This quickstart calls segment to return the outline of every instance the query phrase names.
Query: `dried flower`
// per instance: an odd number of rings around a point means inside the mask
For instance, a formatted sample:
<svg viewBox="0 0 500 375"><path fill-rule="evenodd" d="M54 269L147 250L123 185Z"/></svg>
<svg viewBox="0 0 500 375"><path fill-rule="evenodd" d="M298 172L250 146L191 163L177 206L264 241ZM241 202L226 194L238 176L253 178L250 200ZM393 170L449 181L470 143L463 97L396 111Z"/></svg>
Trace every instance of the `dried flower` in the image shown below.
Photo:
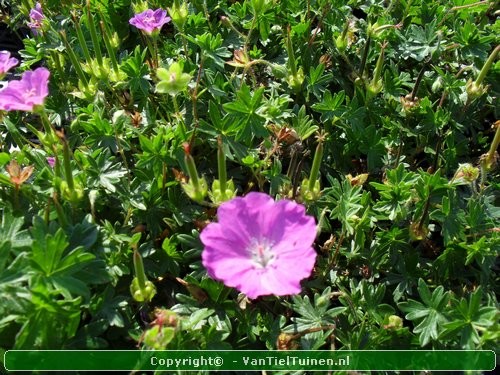
<svg viewBox="0 0 500 375"><path fill-rule="evenodd" d="M48 79L51 73L45 68L41 67L33 71L26 71L22 76L20 80L14 80L9 82L8 86L0 91L0 110L13 111L11 110L33 111L35 106L43 105L45 97L48 95Z"/></svg>
<svg viewBox="0 0 500 375"><path fill-rule="evenodd" d="M10 181L14 184L16 188L19 188L25 181L29 179L29 178L33 172L34 168L33 166L28 166L21 169L21 167L16 160L11 160L9 164L5 167L10 177Z"/></svg>
<svg viewBox="0 0 500 375"><path fill-rule="evenodd" d="M35 8L31 9L29 14L30 18L30 22L28 23L28 27L30 27L35 36L38 34L38 30L42 28L42 24L45 17L43 13L42 7L40 3L38 1L35 6Z"/></svg>
<svg viewBox="0 0 500 375"><path fill-rule="evenodd" d="M0 51L0 79L2 79L7 72L13 67L17 65L20 62L15 58L11 57L10 52L6 51Z"/></svg>
<svg viewBox="0 0 500 375"><path fill-rule="evenodd" d="M264 295L287 295L301 293L300 281L310 276L316 259L316 253L312 247L316 234L316 227L314 218L305 214L304 206L288 200L275 201L269 196L263 193L251 192L243 198L239 197L223 203L218 209L218 223L211 223L202 232L200 237L204 247L202 261L210 276L223 282L228 286L236 288L252 299Z"/></svg>
<svg viewBox="0 0 500 375"><path fill-rule="evenodd" d="M137 14L129 20L129 23L134 26L143 31L148 35L153 34L158 34L162 26L170 21L171 19L170 17L166 16L167 12L162 9L151 10L150 8L145 11Z"/></svg>

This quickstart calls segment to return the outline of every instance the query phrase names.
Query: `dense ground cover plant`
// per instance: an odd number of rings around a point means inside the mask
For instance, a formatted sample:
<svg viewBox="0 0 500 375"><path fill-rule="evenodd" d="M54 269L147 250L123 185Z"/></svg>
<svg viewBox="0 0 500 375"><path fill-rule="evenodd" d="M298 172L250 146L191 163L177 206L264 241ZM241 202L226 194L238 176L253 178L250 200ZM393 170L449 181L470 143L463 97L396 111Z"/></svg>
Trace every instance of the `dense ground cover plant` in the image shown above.
<svg viewBox="0 0 500 375"><path fill-rule="evenodd" d="M497 298L499 235L497 147L500 141L498 94L500 81L498 4L494 1L328 1L322 0L88 1L22 0L2 9L0 21L24 41L19 61L0 51L0 193L0 349L42 348L292 349L496 349L499 335ZM258 263L267 271L254 272L268 281L244 279L219 267L244 257L233 252L232 236L238 236L253 252L240 271ZM273 245L299 246L295 235L304 241L283 264L274 259ZM291 273L280 280L284 273L266 270L273 260ZM262 238L241 234L249 224Z"/></svg>

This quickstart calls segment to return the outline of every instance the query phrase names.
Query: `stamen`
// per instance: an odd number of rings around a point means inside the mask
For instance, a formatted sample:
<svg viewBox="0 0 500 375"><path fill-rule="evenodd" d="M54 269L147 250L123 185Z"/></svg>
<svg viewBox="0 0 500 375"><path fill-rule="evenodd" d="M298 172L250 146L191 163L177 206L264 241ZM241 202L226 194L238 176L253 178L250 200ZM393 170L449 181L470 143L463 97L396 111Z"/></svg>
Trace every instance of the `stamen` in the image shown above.
<svg viewBox="0 0 500 375"><path fill-rule="evenodd" d="M256 267L261 268L265 268L270 265L274 261L276 257L271 244L265 239L253 239L248 247L248 250L251 256L253 262Z"/></svg>

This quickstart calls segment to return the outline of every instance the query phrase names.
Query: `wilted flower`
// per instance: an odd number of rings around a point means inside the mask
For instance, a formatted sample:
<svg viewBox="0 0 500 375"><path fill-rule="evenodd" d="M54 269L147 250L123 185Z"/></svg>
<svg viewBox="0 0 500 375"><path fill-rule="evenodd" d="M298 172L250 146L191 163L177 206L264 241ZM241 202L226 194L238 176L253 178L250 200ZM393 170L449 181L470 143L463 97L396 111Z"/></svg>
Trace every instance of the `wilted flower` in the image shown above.
<svg viewBox="0 0 500 375"><path fill-rule="evenodd" d="M48 79L51 73L46 68L40 67L33 71L27 71L22 75L21 80L14 80L9 82L8 86L0 91L0 110L10 111L14 110L33 111L34 107L38 105L42 105L46 96L48 95Z"/></svg>
<svg viewBox="0 0 500 375"><path fill-rule="evenodd" d="M129 20L129 23L134 26L148 34L158 33L163 25L169 22L171 18L165 15L168 13L162 9L158 9L154 11L148 8L146 11L137 14Z"/></svg>
<svg viewBox="0 0 500 375"><path fill-rule="evenodd" d="M317 255L312 247L316 234L316 227L314 218L305 214L304 206L288 200L275 201L269 196L263 193L251 192L243 198L239 197L223 203L218 209L218 223L211 223L202 232L200 237L204 246L202 261L210 276L223 282L228 286L236 288L252 299L264 295L287 295L301 293L300 281L311 274Z"/></svg>
<svg viewBox="0 0 500 375"><path fill-rule="evenodd" d="M9 164L5 167L8 173L11 181L15 186L17 188L25 182L30 177L33 172L34 168L33 166L29 166L22 168L21 167L16 160L11 160Z"/></svg>
<svg viewBox="0 0 500 375"><path fill-rule="evenodd" d="M11 57L10 52L6 51L0 51L0 79L2 79L7 72L13 67L17 65L19 61L15 58Z"/></svg>
<svg viewBox="0 0 500 375"><path fill-rule="evenodd" d="M42 27L43 19L45 18L43 12L41 5L38 1L34 8L30 10L30 21L28 24L34 34L37 35L37 30L41 29Z"/></svg>

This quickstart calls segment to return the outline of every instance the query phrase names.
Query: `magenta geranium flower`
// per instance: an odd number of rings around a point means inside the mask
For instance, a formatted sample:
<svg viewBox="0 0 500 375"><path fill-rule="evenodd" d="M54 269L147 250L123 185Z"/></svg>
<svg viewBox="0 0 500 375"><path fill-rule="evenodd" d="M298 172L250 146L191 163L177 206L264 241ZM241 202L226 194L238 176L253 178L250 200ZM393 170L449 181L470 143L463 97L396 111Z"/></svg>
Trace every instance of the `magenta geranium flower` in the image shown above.
<svg viewBox="0 0 500 375"><path fill-rule="evenodd" d="M46 68L40 67L33 71L26 71L22 76L20 80L14 80L9 82L7 87L1 90L0 91L0 110L10 111L14 110L33 111L34 107L38 105L42 105L46 96L48 95L48 79L51 73Z"/></svg>
<svg viewBox="0 0 500 375"><path fill-rule="evenodd" d="M31 9L29 14L30 18L30 23L29 21L28 25L36 36L40 28L41 30L44 17L44 16L41 4L38 1L35 6L35 8Z"/></svg>
<svg viewBox="0 0 500 375"><path fill-rule="evenodd" d="M129 21L130 24L134 26L148 34L158 33L163 25L169 22L171 18L165 15L168 13L162 9L153 10L149 9L141 13L134 15Z"/></svg>
<svg viewBox="0 0 500 375"><path fill-rule="evenodd" d="M0 51L0 80L10 69L18 64L18 60L15 58L11 57L10 52L6 51Z"/></svg>
<svg viewBox="0 0 500 375"><path fill-rule="evenodd" d="M263 193L251 192L243 198L238 197L224 203L217 209L218 222L209 224L202 232L200 237L204 247L202 254L202 262L211 277L221 281L228 286L236 288L252 299L264 295L288 295L301 293L300 281L310 276L316 259L316 253L312 246L316 236L316 227L314 218L305 214L304 206L288 200L275 201L269 196Z"/></svg>

